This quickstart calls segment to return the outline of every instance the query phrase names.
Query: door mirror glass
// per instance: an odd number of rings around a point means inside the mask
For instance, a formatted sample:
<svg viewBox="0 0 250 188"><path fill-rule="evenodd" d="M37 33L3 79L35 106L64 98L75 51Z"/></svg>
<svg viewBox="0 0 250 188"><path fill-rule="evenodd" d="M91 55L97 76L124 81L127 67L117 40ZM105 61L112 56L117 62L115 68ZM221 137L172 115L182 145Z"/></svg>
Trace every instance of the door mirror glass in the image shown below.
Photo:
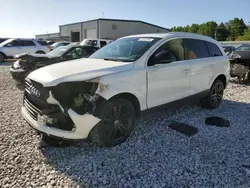
<svg viewBox="0 0 250 188"><path fill-rule="evenodd" d="M149 66L151 66L157 64L161 64L170 63L174 61L177 61L177 59L172 53L167 50L163 50L155 54L151 60L150 59Z"/></svg>

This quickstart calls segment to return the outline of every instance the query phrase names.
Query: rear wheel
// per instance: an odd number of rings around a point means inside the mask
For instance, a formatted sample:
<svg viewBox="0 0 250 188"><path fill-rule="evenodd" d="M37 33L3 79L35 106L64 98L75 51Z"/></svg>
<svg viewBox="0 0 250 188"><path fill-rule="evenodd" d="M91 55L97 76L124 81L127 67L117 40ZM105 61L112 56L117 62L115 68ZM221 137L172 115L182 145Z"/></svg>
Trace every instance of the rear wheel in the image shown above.
<svg viewBox="0 0 250 188"><path fill-rule="evenodd" d="M211 87L209 92L207 96L201 100L201 105L205 108L209 109L213 109L217 108L220 104L222 100L224 92L225 87L222 80L215 80L215 81Z"/></svg>
<svg viewBox="0 0 250 188"><path fill-rule="evenodd" d="M136 115L135 117L135 110L132 104L128 101L124 99L117 99L113 101L111 101L107 104L103 105L100 105L99 109L97 109L97 115L101 120L95 127L91 132L90 138L91 136L92 141L96 142L101 145L106 146L114 146L119 144L123 142L128 138L132 131L134 127Z"/></svg>
<svg viewBox="0 0 250 188"><path fill-rule="evenodd" d="M3 53L0 53L0 63L4 61L5 59L5 57Z"/></svg>

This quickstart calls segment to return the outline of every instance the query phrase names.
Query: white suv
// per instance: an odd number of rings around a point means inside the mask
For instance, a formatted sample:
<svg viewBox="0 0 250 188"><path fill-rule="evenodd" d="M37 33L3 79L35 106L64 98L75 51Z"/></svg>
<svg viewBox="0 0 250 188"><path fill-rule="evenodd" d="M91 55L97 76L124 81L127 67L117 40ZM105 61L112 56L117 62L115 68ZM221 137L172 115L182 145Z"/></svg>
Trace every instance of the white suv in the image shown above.
<svg viewBox="0 0 250 188"><path fill-rule="evenodd" d="M48 44L44 41L41 41L33 39L8 39L0 44L0 62L2 62L5 60L3 59L13 58L15 55L23 53L39 53L44 54L48 52L49 52Z"/></svg>
<svg viewBox="0 0 250 188"><path fill-rule="evenodd" d="M86 59L74 60L70 62L56 64L39 69L31 73L27 78L25 82L24 104L21 111L23 116L33 128L44 135L45 141L55 143L57 139L72 140L91 138L106 146L112 146L123 142L130 134L135 124L135 120L141 113L170 103L193 99L200 100L203 107L212 109L218 107L222 100L224 90L229 80L229 61L220 44L212 38L200 35L187 33L170 33L164 34L149 34L124 37L105 46Z"/></svg>

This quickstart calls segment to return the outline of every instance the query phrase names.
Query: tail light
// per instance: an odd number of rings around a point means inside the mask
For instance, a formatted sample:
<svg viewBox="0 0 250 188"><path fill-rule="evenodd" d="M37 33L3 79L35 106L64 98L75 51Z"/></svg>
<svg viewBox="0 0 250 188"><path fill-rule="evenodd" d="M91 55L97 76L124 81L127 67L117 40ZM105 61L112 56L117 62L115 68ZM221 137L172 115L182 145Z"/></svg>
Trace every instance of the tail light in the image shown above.
<svg viewBox="0 0 250 188"><path fill-rule="evenodd" d="M50 52L51 50L51 48L49 44L48 48Z"/></svg>

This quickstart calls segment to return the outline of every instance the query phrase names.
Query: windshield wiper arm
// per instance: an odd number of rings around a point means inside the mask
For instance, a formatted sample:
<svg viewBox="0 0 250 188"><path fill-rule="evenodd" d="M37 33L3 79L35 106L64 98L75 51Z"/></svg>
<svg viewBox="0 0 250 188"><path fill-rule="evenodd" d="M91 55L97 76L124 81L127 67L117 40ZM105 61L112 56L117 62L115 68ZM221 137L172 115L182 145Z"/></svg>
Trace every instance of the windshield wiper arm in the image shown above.
<svg viewBox="0 0 250 188"><path fill-rule="evenodd" d="M132 60L120 59L115 59L109 58L105 58L103 59L107 61L111 61L124 62L130 62Z"/></svg>

